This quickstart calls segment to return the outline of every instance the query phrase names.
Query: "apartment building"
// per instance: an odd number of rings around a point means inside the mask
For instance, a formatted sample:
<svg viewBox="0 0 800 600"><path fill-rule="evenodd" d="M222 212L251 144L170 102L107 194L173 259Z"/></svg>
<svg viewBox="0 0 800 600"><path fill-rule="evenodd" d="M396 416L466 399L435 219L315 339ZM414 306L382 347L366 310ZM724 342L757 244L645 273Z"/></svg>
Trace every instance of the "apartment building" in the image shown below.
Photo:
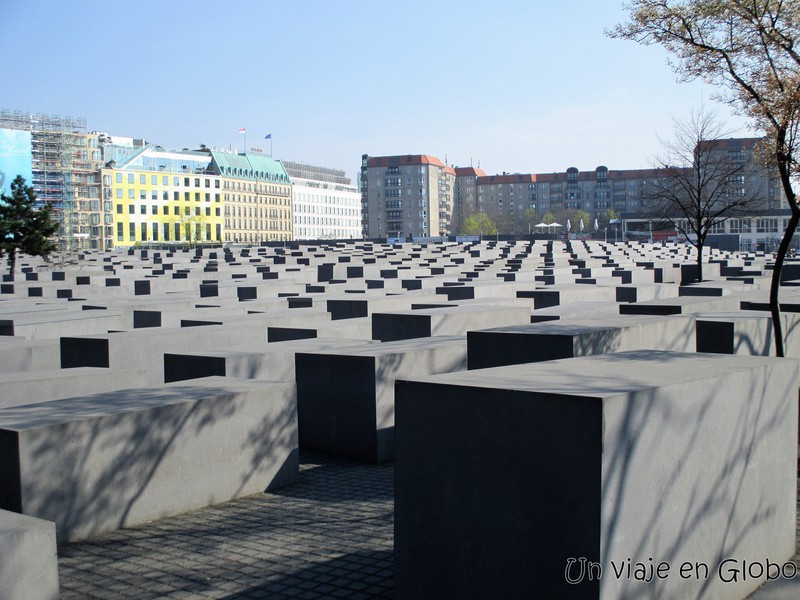
<svg viewBox="0 0 800 600"><path fill-rule="evenodd" d="M293 231L295 240L356 239L360 239L362 235L361 208L361 194L342 170L289 161L281 161L292 183Z"/></svg>
<svg viewBox="0 0 800 600"><path fill-rule="evenodd" d="M374 157L363 155L361 173L363 234L368 237L405 238L409 237L422 238L448 236L451 232L456 174L454 169L435 157L423 154Z"/></svg>
<svg viewBox="0 0 800 600"><path fill-rule="evenodd" d="M454 232L460 231L466 218L478 211L478 205L477 200L478 196L477 187L478 178L486 176L486 174L481 168L469 167L455 167L456 180L455 178L454 210L452 228Z"/></svg>
<svg viewBox="0 0 800 600"><path fill-rule="evenodd" d="M477 201L474 205L462 194L457 194L455 213L467 215L475 211L483 211L492 218L504 233L521 233L526 232L532 211L539 219L550 212L562 223L578 210L587 211L592 222L596 219L602 220L612 210L619 218L633 221L651 219L653 204L652 193L663 181L665 171L660 169L612 170L600 165L595 170L582 172L573 166L562 172L526 174L507 174L477 177L475 184ZM759 165L753 153L760 138L734 138L713 141L710 150L714 161L742 166L742 170L725 182L726 194L732 199L751 193L762 200L754 209L763 214L787 211L788 204L777 178Z"/></svg>
<svg viewBox="0 0 800 600"><path fill-rule="evenodd" d="M503 174L477 177L475 185L476 191L478 212L484 212L491 216L501 231L508 233L523 233L528 232L531 221L535 224L536 218L537 196L536 189L536 176L529 174Z"/></svg>

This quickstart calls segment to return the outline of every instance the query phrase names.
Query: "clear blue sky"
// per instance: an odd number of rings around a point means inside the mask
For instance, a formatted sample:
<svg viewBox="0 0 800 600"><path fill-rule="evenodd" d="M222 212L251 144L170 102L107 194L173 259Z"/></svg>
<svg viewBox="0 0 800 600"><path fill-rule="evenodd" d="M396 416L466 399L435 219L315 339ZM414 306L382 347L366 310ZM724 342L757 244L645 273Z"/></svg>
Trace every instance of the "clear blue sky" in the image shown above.
<svg viewBox="0 0 800 600"><path fill-rule="evenodd" d="M140 137L169 148L207 146L242 148L241 128L247 128L247 145L270 149L263 136L272 133L274 157L344 169L352 178L359 169L361 155L432 154L457 166L480 165L487 173L564 171L571 166L590 171L602 163L612 169L649 167L659 150L658 137L670 138L673 117L685 117L705 103L742 135L753 135L711 98L713 90L699 83L678 83L661 49L607 38L603 31L626 19L621 0L420 1L302 0L157 1L117 2L86 0L0 0L1 50L4 76L0 101L2 108L86 118L88 129L129 137Z"/></svg>

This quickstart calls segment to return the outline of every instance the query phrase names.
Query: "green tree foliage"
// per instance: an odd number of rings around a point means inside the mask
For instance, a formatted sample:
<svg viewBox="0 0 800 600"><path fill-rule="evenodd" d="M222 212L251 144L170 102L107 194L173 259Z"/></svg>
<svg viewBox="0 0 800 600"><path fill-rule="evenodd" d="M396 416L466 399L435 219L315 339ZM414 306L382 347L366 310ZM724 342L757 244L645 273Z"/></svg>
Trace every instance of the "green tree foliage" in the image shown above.
<svg viewBox="0 0 800 600"><path fill-rule="evenodd" d="M583 221L583 227L582 231L585 232L591 231L593 227L593 223L591 222L589 213L584 210L577 210L570 216L572 231L575 232L581 232L580 222Z"/></svg>
<svg viewBox="0 0 800 600"><path fill-rule="evenodd" d="M47 203L40 210L35 209L36 196L33 187L25 185L25 179L18 175L11 184L11 195L1 194L0 199L0 256L8 254L9 274L14 274L17 254L21 252L31 255L45 257L57 248L52 240L58 228L51 215L52 207Z"/></svg>
<svg viewBox="0 0 800 600"><path fill-rule="evenodd" d="M598 224L600 229L608 227L610 221L618 219L618 215L614 209L609 208L604 212L598 220Z"/></svg>
<svg viewBox="0 0 800 600"><path fill-rule="evenodd" d="M543 217L541 221L547 224L555 223L556 222L556 218L555 214L551 212L547 212Z"/></svg>
<svg viewBox="0 0 800 600"><path fill-rule="evenodd" d="M487 214L482 212L479 212L466 218L462 228L464 235L494 235L498 233L497 226Z"/></svg>
<svg viewBox="0 0 800 600"><path fill-rule="evenodd" d="M718 98L753 120L755 126L767 135L767 163L777 171L791 211L789 222L776 255L770 290L770 302L777 356L784 356L782 328L778 296L783 263L800 218L800 210L793 184L798 174L798 162L800 123L800 0L630 0L628 7L631 22L619 25L609 32L610 37L632 40L645 45L659 44L670 53L673 68L683 80L700 79L720 87Z"/></svg>

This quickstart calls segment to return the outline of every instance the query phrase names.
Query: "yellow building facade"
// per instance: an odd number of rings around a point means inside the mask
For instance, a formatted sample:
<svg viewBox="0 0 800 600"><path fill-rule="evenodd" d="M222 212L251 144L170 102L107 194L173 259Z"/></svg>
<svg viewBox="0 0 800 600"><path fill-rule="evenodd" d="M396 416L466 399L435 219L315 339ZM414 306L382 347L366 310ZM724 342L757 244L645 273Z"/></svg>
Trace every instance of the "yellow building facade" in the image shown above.
<svg viewBox="0 0 800 600"><path fill-rule="evenodd" d="M205 174L178 175L139 170L122 170L103 168L102 175L104 183L110 184L114 214L115 246L132 246L144 243L185 243L220 242L223 233L221 177Z"/></svg>
<svg viewBox="0 0 800 600"><path fill-rule="evenodd" d="M145 149L121 166L110 164L101 170L104 197L113 204L113 216L114 246L127 247L144 244L197 243L221 244L223 233L222 178L208 169L210 158L206 152L173 152Z"/></svg>

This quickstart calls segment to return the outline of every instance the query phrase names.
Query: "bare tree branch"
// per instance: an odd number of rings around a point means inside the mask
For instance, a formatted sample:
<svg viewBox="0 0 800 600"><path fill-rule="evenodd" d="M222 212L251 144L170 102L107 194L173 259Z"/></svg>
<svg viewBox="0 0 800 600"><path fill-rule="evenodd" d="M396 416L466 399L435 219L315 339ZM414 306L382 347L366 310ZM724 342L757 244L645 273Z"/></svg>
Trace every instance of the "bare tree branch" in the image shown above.
<svg viewBox="0 0 800 600"><path fill-rule="evenodd" d="M784 356L782 328L778 299L783 262L800 219L800 209L794 188L798 175L798 126L800 122L800 55L796 48L800 32L800 0L633 0L627 5L632 20L607 32L610 37L663 46L671 55L670 64L682 81L700 78L720 88L719 99L731 106L739 113L752 119L755 127L764 131L769 142L766 153L769 167L777 171L791 215L776 255L770 290L770 307L775 335L776 355ZM708 211L709 218L717 213L713 209ZM722 215L735 212L726 210Z"/></svg>

